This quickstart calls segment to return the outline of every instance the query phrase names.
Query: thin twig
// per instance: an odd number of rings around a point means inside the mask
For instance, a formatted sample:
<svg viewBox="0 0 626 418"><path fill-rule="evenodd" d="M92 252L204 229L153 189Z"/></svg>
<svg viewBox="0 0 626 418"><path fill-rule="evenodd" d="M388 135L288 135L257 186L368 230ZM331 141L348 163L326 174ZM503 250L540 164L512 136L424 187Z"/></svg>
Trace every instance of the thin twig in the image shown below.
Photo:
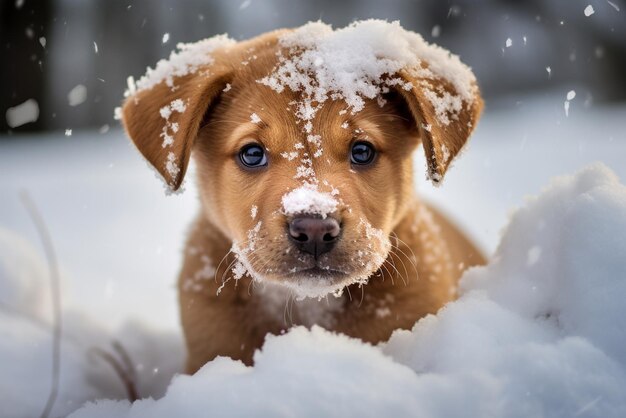
<svg viewBox="0 0 626 418"><path fill-rule="evenodd" d="M113 348L117 353L126 369L129 380L133 383L132 387L133 391L128 393L133 395L129 396L129 400L132 402L138 399L139 395L137 385L138 377L137 379L136 369L132 360L128 352L124 347L119 341L114 340L112 343ZM130 398L134 397L134 399L130 399Z"/></svg>
<svg viewBox="0 0 626 418"><path fill-rule="evenodd" d="M136 382L136 376L133 364L127 352L118 341L114 341L112 344L114 351L121 357L121 361L114 357L114 355L98 347L91 347L90 352L98 356L111 366L116 374L120 379L124 386L127 394L127 398L131 403L139 399Z"/></svg>
<svg viewBox="0 0 626 418"><path fill-rule="evenodd" d="M61 355L62 322L61 311L61 301L60 278L57 260L50 235L43 218L29 194L25 191L20 191L20 197L36 228L44 249L49 267L51 290L51 297L53 312L53 334L52 357L52 365L51 388L45 407L41 414L41 418L48 418L53 408L58 396L60 381Z"/></svg>

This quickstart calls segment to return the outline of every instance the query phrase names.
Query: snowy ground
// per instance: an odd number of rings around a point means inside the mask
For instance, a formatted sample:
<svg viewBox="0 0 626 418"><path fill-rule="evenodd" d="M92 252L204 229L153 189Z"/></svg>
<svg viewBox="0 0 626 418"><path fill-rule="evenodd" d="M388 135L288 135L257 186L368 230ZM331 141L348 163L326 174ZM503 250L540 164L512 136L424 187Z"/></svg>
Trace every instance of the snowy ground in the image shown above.
<svg viewBox="0 0 626 418"><path fill-rule="evenodd" d="M622 303L626 290L626 191L603 169L595 169L574 179L563 180L516 216L492 264L465 277L465 295L438 315L419 322L412 332L397 333L386 347L374 348L315 329L312 333L301 329L270 339L251 370L229 360L214 361L194 377L177 377L163 400L135 404L109 403L85 409L76 416L171 416L174 410L185 416L210 409L232 415L382 415L447 416L454 415L529 416L624 416L626 412L626 333ZM61 415L76 410L84 401L105 398L123 399L124 391L110 369L93 352L92 346L109 349L112 337L124 344L138 368L141 395L160 397L182 360L174 283L179 263L185 228L197 209L193 182L188 182L186 194L164 197L162 186L118 130L104 134L75 132L71 138L22 139L0 143L0 327L0 361L6 371L0 378L0 405L9 405L8 416L39 415L49 390L50 356L48 280L39 240L17 193L26 189L37 203L50 229L62 268L65 333L61 396L54 413ZM422 178L422 161L417 162L418 189L470 232L489 254L494 252L512 209L523 204L525 195L538 193L554 175L572 174L592 162L601 161L626 182L626 106L585 108L582 101L572 101L568 117L564 117L565 92L540 98L523 98L513 110L501 111L498 103L490 103L469 148L454 165L442 187L434 190ZM228 409L214 410L218 402Z"/></svg>

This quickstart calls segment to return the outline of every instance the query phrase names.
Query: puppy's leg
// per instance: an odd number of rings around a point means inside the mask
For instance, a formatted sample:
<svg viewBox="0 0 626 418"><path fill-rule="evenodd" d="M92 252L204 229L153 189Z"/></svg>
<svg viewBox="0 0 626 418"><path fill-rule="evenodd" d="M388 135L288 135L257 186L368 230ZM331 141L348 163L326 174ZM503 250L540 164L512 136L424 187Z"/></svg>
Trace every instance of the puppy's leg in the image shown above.
<svg viewBox="0 0 626 418"><path fill-rule="evenodd" d="M266 333L272 331L265 327L256 319L251 317L250 312L254 310L244 301L237 301L231 298L227 301L227 295L223 298L217 298L209 297L205 294L191 294L187 292L180 292L181 316L187 348L186 372L191 374L195 372L205 364L218 356L225 356L242 361L247 365L251 365L254 351L262 346Z"/></svg>
<svg viewBox="0 0 626 418"><path fill-rule="evenodd" d="M227 356L250 365L255 350L261 347L267 333L279 333L281 329L280 325L263 314L260 299L250 292L250 278L231 279L230 264L234 258L229 252L231 243L201 215L193 226L186 246L183 267L180 274L178 284L180 313L188 354L186 372L193 373L217 356Z"/></svg>

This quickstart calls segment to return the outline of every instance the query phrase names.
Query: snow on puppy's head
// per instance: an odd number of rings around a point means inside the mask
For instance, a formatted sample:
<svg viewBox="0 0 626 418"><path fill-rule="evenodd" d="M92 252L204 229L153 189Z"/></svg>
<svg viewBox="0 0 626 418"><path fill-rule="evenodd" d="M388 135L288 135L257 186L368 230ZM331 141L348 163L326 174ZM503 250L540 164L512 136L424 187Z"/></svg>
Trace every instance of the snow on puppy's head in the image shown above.
<svg viewBox="0 0 626 418"><path fill-rule="evenodd" d="M404 69L409 69L417 75L432 79L439 77L448 79L453 85L460 99L471 105L475 98L475 79L470 69L455 56L443 49L426 43L420 35L402 28L398 21L393 22L372 19L356 22L344 28L333 30L331 26L319 21L310 23L280 37L280 44L289 51L272 73L259 81L280 92L285 88L305 92L305 97L299 105L299 116L306 120L311 119L318 108L312 102L321 103L328 99L342 99L354 113L363 110L365 99L375 99L386 87L399 85L409 91L412 87L411 82L400 77L399 72ZM441 112L442 123L448 124L445 113ZM435 94L430 100L436 103L440 102ZM460 110L450 107L448 111L454 113ZM425 85L429 89L435 89L432 85ZM423 63L429 66L424 69Z"/></svg>
<svg viewBox="0 0 626 418"><path fill-rule="evenodd" d="M420 35L402 28L398 21L390 23L382 20L371 19L355 22L344 28L333 30L331 26L319 21L309 23L291 32L283 34L279 39L278 63L270 73L257 81L280 93L286 90L299 93L301 98L292 103L296 117L307 124L312 120L328 100L345 102L344 112L357 113L363 110L367 100L377 100L379 104L385 102L383 96L391 91L398 91L407 101L414 119L421 128L429 178L436 184L440 183L453 158L462 148L475 126L482 108L482 103L475 78L470 68L461 62L459 57L440 47L427 43Z"/></svg>

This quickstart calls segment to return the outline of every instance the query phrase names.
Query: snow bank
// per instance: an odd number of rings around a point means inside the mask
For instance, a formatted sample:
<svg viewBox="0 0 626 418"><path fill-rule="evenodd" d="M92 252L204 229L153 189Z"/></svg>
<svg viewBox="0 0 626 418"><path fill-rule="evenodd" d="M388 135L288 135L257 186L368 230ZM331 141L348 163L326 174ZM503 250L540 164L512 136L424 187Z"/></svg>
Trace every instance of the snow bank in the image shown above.
<svg viewBox="0 0 626 418"><path fill-rule="evenodd" d="M386 345L375 347L319 329L296 328L282 336L268 337L263 350L256 353L254 368L229 359L219 358L203 367L195 376L175 376L163 399L148 399L132 403L116 401L96 401L75 412L71 417L155 417L212 415L221 416L562 416L626 417L626 306L623 301L626 290L626 189L609 170L597 164L574 176L556 179L538 198L531 199L513 216L491 264L469 271L461 281L462 297L436 314L419 321L411 331L397 331Z"/></svg>

